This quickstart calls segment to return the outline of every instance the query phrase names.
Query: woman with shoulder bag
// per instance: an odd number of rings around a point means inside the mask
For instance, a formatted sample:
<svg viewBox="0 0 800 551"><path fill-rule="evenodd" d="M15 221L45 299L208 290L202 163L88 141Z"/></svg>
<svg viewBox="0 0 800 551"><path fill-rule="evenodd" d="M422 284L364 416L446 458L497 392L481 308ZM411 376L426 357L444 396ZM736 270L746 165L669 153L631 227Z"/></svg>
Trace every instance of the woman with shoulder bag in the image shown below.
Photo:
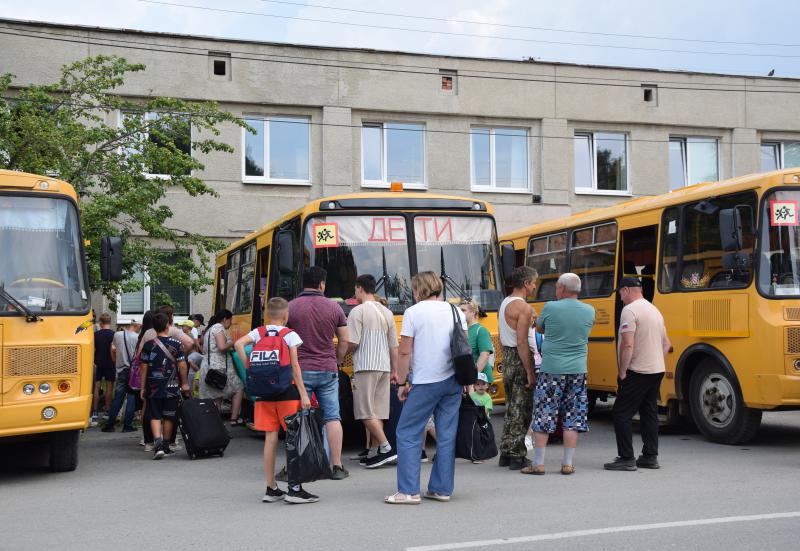
<svg viewBox="0 0 800 551"><path fill-rule="evenodd" d="M200 373L199 394L200 399L213 399L220 410L223 398L230 398L232 402L231 411L231 425L236 426L244 424L239 415L243 398L244 385L237 373L229 352L233 347L233 340L225 333L231 327L233 314L228 310L221 310L210 321L207 329L203 336L203 360Z"/></svg>
<svg viewBox="0 0 800 551"><path fill-rule="evenodd" d="M442 279L433 272L421 272L412 279L411 284L416 303L406 310L403 317L397 374L398 398L405 403L396 429L398 461L397 472L397 492L383 499L388 504L419 504L421 500L420 489L420 460L424 430L429 418L433 413L437 434L437 451L425 498L443 502L449 501L454 488L455 449L459 412L464 387L455 380L458 367L451 345L463 336L463 341L467 341L467 326L462 312L440 298L443 288ZM406 385L409 368L413 371L413 383L409 389ZM468 359L472 360L468 342L465 342ZM477 376L473 362L470 367L472 376ZM457 329L462 335L454 334Z"/></svg>

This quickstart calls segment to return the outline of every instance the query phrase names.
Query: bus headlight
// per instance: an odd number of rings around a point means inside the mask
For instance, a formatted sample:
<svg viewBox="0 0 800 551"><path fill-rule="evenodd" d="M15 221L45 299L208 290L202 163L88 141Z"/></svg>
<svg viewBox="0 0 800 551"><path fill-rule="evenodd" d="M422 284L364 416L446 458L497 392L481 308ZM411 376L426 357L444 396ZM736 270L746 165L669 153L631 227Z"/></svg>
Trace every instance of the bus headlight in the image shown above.
<svg viewBox="0 0 800 551"><path fill-rule="evenodd" d="M35 385L29 383L24 385L22 390L25 395L31 395L34 393L35 389Z"/></svg>
<svg viewBox="0 0 800 551"><path fill-rule="evenodd" d="M49 407L45 407L42 411L42 418L45 420L49 420L54 419L57 413L56 409L53 407L47 406Z"/></svg>
<svg viewBox="0 0 800 551"><path fill-rule="evenodd" d="M39 385L39 389L40 393L45 394L49 393L51 389L51 387L49 383L42 383Z"/></svg>

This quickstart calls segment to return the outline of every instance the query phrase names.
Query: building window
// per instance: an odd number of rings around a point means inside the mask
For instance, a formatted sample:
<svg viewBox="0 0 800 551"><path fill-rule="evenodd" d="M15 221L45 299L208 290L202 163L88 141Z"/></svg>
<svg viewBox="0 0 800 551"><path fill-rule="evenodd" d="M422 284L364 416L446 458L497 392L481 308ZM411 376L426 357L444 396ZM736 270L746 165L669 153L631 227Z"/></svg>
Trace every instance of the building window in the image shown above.
<svg viewBox="0 0 800 551"><path fill-rule="evenodd" d="M473 128L471 134L471 178L473 191L498 191L503 192L516 191L529 192L528 177L528 134L526 129L504 128Z"/></svg>
<svg viewBox="0 0 800 551"><path fill-rule="evenodd" d="M716 138L699 137L672 137L669 143L669 179L670 191L701 182L715 181L719 180L718 142Z"/></svg>
<svg viewBox="0 0 800 551"><path fill-rule="evenodd" d="M144 122L150 130L143 136L143 149L151 146L175 149L185 155L191 156L192 152L191 129L191 123L189 117L171 117L172 124L156 124L160 117L159 113L153 112L142 113L138 112L121 112L123 126L126 119L136 117L144 117ZM145 176L156 178L166 178L171 175L168 163L158 159L158 155L147 155ZM126 155L140 155L145 153L134 148L127 148ZM188 175L192 172L188 170L184 173Z"/></svg>
<svg viewBox="0 0 800 551"><path fill-rule="evenodd" d="M209 76L211 80L220 81L231 81L231 54L227 52L209 52Z"/></svg>
<svg viewBox="0 0 800 551"><path fill-rule="evenodd" d="M362 129L362 186L387 188L391 182L401 182L408 188L425 189L425 128L424 124L390 122L392 123L364 123Z"/></svg>
<svg viewBox="0 0 800 551"><path fill-rule="evenodd" d="M138 270L133 278L141 283L142 288L136 291L122 293L119 299L121 316L132 316L138 319L148 310L155 310L161 303L169 302L173 307L175 316L188 316L190 312L191 294L188 287L173 284L163 278L150 274L145 270ZM179 253L171 252L165 252L162 261L169 265L177 265L180 259Z"/></svg>
<svg viewBox="0 0 800 551"><path fill-rule="evenodd" d="M775 170L786 168L792 168L800 166L800 142L787 141L785 142L763 142L760 149L761 155L761 170L765 172Z"/></svg>
<svg viewBox="0 0 800 551"><path fill-rule="evenodd" d="M589 193L619 195L626 195L630 193L628 173L627 135L623 133L598 132L592 133L576 132L574 139L575 190L579 193Z"/></svg>
<svg viewBox="0 0 800 551"><path fill-rule="evenodd" d="M446 95L457 95L457 72L453 70L440 70L441 92Z"/></svg>
<svg viewBox="0 0 800 551"><path fill-rule="evenodd" d="M305 117L271 117L266 119L258 118L246 118L247 125L254 129L254 133L243 129L244 138L243 181L249 183L310 184L310 120Z"/></svg>

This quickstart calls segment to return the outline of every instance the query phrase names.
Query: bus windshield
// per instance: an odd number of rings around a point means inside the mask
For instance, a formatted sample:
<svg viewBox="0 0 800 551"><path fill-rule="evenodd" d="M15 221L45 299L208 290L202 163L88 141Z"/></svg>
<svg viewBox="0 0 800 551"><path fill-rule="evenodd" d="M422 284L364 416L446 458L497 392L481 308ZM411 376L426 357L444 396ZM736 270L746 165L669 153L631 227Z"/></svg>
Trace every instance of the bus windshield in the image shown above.
<svg viewBox="0 0 800 551"><path fill-rule="evenodd" d="M483 310L497 310L503 297L502 292L498 287L500 279L496 247L497 239L492 219L484 216L428 215L416 215L414 229L418 271L432 271L443 276L445 285L444 292L444 299L455 301L466 298L475 299Z"/></svg>
<svg viewBox="0 0 800 551"><path fill-rule="evenodd" d="M0 249L5 254L0 266L0 288L32 311L40 314L55 313L83 313L88 311L89 303L81 255L78 216L74 205L69 200L47 197L0 195ZM18 310L0 295L0 315L19 314Z"/></svg>
<svg viewBox="0 0 800 551"><path fill-rule="evenodd" d="M779 298L800 296L800 222L798 208L800 201L800 191L777 191L768 196L763 204L761 239L760 249L761 253L758 281L760 292L769 297Z"/></svg>
<svg viewBox="0 0 800 551"><path fill-rule="evenodd" d="M336 215L316 217L307 223L305 238L305 249L309 257L309 265L319 266L327 270L326 295L340 304L347 314L357 303L354 298L355 282L358 275L371 274L377 281L377 294L385 298L391 311L396 314L402 314L413 302L410 284L410 273L406 219L401 215L366 216Z"/></svg>

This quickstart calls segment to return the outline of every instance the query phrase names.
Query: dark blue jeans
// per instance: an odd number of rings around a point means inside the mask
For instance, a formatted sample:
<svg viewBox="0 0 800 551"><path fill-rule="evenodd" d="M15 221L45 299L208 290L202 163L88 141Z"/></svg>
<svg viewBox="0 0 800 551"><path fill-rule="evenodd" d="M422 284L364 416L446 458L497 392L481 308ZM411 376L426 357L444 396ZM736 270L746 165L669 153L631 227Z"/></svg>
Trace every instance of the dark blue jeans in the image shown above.
<svg viewBox="0 0 800 551"><path fill-rule="evenodd" d="M136 409L136 402L134 394L128 393L127 384L127 377L121 376L116 377L114 397L109 415L109 422L114 423L118 414L122 408L123 402L127 397L126 407L123 420L123 428L128 429L132 429L133 420Z"/></svg>

